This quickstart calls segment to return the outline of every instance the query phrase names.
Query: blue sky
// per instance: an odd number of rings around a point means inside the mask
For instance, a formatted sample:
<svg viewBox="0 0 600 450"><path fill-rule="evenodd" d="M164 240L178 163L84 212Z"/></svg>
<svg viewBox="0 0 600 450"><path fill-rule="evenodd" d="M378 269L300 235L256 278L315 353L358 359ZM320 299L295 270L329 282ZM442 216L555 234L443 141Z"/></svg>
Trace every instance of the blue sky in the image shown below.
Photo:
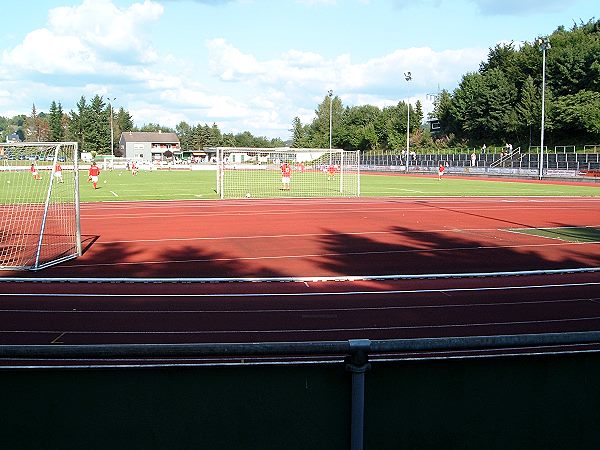
<svg viewBox="0 0 600 450"><path fill-rule="evenodd" d="M122 106L131 113L136 124L157 123L172 127L183 120L192 125L216 122L224 133L249 131L258 136L289 138L293 118L297 116L306 124L314 118L314 110L331 88L346 106L370 104L382 107L406 100L423 102L426 113L431 107L430 97L440 89L454 90L465 73L476 70L496 43L530 41L550 33L560 26L570 27L597 17L597 0L317 0L40 0L27 13L4 18L0 33L0 115L30 114L34 102L38 111L47 111L52 100L62 103L64 111L71 111L82 94L89 100L97 94L114 99L114 108ZM412 71L412 82L406 82L402 73Z"/></svg>

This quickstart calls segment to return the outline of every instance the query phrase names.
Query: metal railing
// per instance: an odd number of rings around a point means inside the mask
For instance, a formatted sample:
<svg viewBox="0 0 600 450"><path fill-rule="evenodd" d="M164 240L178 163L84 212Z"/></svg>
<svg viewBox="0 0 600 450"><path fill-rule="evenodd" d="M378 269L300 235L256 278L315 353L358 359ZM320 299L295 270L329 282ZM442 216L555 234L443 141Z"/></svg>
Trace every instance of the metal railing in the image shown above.
<svg viewBox="0 0 600 450"><path fill-rule="evenodd" d="M404 358L413 358L420 352L490 350L505 350L511 353L520 348L535 347L541 353L546 346L552 346L556 353L556 346L570 346L564 351L572 354L574 345L600 344L600 331L587 332L459 337L381 340L358 339L345 341L307 342L287 342L232 344L140 344L118 345L8 345L0 346L0 358L7 360L53 360L68 359L69 361L101 359L105 361L113 359L124 365L123 360L153 359L156 366L156 360L170 360L182 358L233 357L243 358L252 356L273 357L279 356L284 357L296 356L313 357L318 363L318 356L337 356L339 363L343 362L347 372L351 373L352 378L350 439L351 449L358 450L363 448L364 434L365 374L370 368L370 358L384 353L388 362L393 354L408 353ZM91 368L88 362L84 367ZM400 360L404 357L400 356L396 360Z"/></svg>

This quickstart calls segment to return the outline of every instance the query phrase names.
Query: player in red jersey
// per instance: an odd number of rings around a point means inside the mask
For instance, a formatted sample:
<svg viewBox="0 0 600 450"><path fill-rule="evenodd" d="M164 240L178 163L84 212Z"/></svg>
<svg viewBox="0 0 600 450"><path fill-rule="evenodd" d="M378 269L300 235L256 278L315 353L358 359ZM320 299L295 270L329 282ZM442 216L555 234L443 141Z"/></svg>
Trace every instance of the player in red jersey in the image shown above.
<svg viewBox="0 0 600 450"><path fill-rule="evenodd" d="M30 171L35 181L36 180L40 180L41 178L37 169L34 162L33 164L32 162L30 169Z"/></svg>
<svg viewBox="0 0 600 450"><path fill-rule="evenodd" d="M97 166L95 162L92 162L88 172L88 181L91 181L93 185L94 189L97 189L97 184L100 171L99 167Z"/></svg>
<svg viewBox="0 0 600 450"><path fill-rule="evenodd" d="M285 190L290 190L291 172L291 166L287 163L283 163L281 166L281 173L282 189Z"/></svg>
<svg viewBox="0 0 600 450"><path fill-rule="evenodd" d="M440 163L440 165L438 169L438 178L440 181L445 172L446 167L442 164L444 163Z"/></svg>
<svg viewBox="0 0 600 450"><path fill-rule="evenodd" d="M330 164L327 168L327 172L328 180L331 180L334 176L336 171L336 167L332 164Z"/></svg>
<svg viewBox="0 0 600 450"><path fill-rule="evenodd" d="M59 162L58 161L55 165L54 170L54 176L58 182L63 183L62 170L62 168Z"/></svg>

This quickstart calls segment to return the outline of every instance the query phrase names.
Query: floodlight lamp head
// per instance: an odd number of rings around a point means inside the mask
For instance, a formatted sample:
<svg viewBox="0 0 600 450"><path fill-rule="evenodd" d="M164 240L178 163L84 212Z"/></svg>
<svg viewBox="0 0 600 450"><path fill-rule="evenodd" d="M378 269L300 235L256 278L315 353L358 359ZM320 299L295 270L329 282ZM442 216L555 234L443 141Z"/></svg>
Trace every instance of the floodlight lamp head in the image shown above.
<svg viewBox="0 0 600 450"><path fill-rule="evenodd" d="M547 37L545 38L538 38L537 42L541 49L543 50L547 50L551 48L551 46L548 38Z"/></svg>
<svg viewBox="0 0 600 450"><path fill-rule="evenodd" d="M406 81L410 81L412 78L411 72L409 71L410 72L405 72L404 74Z"/></svg>

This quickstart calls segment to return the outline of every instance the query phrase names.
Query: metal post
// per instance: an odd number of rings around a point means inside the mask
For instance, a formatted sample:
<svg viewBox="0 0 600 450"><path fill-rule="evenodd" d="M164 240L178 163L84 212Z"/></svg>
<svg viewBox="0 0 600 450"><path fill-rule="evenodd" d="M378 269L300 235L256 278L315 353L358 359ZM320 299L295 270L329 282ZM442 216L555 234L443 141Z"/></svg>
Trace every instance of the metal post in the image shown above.
<svg viewBox="0 0 600 450"><path fill-rule="evenodd" d="M112 102L116 100L116 98L112 98L112 101L109 97L110 115L110 122L111 142L111 155L114 159L114 139L113 120L113 113Z"/></svg>
<svg viewBox="0 0 600 450"><path fill-rule="evenodd" d="M52 173L49 178L49 182L48 187L44 204L44 208L42 218L36 249L35 261L34 262L33 269L36 270L40 267L40 260L42 247L44 239L44 233L47 220L48 213L54 178ZM56 166L57 156L60 149L60 143L54 149L54 155L52 164L54 168L55 164Z"/></svg>
<svg viewBox="0 0 600 450"><path fill-rule="evenodd" d="M330 102L329 109L329 143L330 159L329 163L331 166L332 162L332 99L333 91L329 89L328 93Z"/></svg>
<svg viewBox="0 0 600 450"><path fill-rule="evenodd" d="M81 228L80 209L80 197L78 157L78 143L74 141L73 146L73 152L72 156L73 160L74 185L75 193L75 200L74 198L75 208L76 231L76 235L77 257L82 255Z"/></svg>
<svg viewBox="0 0 600 450"><path fill-rule="evenodd" d="M362 450L364 445L364 408L365 386L365 372L371 368L368 362L368 355L371 345L371 341L367 339L348 340L350 347L350 355L346 360L346 370L352 373L352 393L351 416L351 450Z"/></svg>
<svg viewBox="0 0 600 450"><path fill-rule="evenodd" d="M340 153L340 193L343 193L344 179L344 170L345 164L344 155L344 151L343 149Z"/></svg>
<svg viewBox="0 0 600 450"><path fill-rule="evenodd" d="M541 131L540 150L539 173L539 179L542 180L543 176L543 169L544 165L543 161L544 157L544 139L545 117L545 78L546 56L546 50L551 48L548 38L540 38L538 42L542 50L543 57L542 68L542 99L541 122Z"/></svg>
<svg viewBox="0 0 600 450"><path fill-rule="evenodd" d="M360 181L360 166L361 162L360 157L360 151L356 151L357 171L357 196L360 196L360 188L361 190Z"/></svg>
<svg viewBox="0 0 600 450"><path fill-rule="evenodd" d="M410 99L408 99L407 104L407 126L406 149L406 172L408 172L409 168L409 164L410 152L409 154L410 144L409 140L410 136ZM407 82L411 81L412 77L411 72L407 72L404 74Z"/></svg>

